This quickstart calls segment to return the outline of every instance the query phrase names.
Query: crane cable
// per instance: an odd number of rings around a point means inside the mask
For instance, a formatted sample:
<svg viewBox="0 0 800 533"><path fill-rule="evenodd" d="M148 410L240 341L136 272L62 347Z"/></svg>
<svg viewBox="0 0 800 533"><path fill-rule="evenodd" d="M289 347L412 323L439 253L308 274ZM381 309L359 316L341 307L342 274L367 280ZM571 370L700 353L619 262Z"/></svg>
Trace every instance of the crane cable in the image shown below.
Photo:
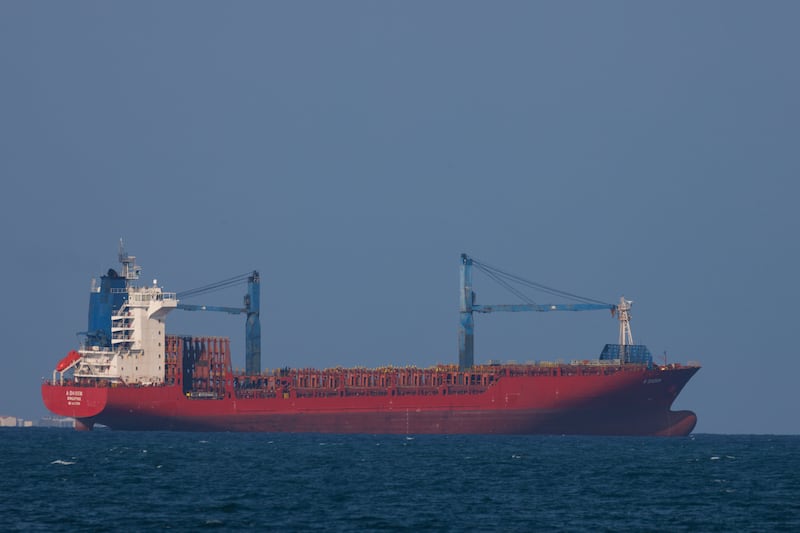
<svg viewBox="0 0 800 533"><path fill-rule="evenodd" d="M176 293L177 298L184 299L221 290L238 285L245 284L252 275L252 271L247 273L238 275L218 282L192 289Z"/></svg>
<svg viewBox="0 0 800 533"><path fill-rule="evenodd" d="M592 303L604 305L611 305L606 302L578 295L557 289L535 282L534 282L479 261L473 258L472 263L480 270L499 284L520 298L528 303L535 304L535 302L518 288L514 287L511 283L516 283L532 289L538 290L546 293L575 301L586 303Z"/></svg>
<svg viewBox="0 0 800 533"><path fill-rule="evenodd" d="M476 265L479 269L496 282L503 287L526 303L536 305L536 302L526 294L512 285L497 274L490 270L485 268L481 265Z"/></svg>

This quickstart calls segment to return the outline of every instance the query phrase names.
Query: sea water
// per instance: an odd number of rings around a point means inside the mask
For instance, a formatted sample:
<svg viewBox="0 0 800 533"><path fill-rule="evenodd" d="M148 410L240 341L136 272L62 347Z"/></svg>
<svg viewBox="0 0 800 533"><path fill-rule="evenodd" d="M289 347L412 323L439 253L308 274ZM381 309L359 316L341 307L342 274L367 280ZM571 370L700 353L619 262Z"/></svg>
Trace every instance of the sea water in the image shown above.
<svg viewBox="0 0 800 533"><path fill-rule="evenodd" d="M83 531L220 530L357 531L533 531L550 530L595 531L800 531L800 436L696 435L683 438L629 438L553 436L477 436L269 434L134 432L13 429L0 429L0 530Z"/></svg>

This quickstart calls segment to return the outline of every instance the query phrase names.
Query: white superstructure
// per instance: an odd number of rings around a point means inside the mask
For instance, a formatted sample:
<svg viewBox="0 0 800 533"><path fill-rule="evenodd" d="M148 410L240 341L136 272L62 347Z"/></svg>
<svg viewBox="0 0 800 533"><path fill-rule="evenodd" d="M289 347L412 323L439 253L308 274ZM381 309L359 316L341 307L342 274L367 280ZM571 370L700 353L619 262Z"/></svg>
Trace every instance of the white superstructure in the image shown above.
<svg viewBox="0 0 800 533"><path fill-rule="evenodd" d="M79 378L93 378L128 384L155 385L164 383L165 335L165 317L178 303L175 293L163 291L154 279L152 286L138 287L131 283L139 278L141 268L135 264L135 257L128 255L120 248L120 261L123 265L122 275L126 280L126 287L122 289L112 289L112 294L126 294L123 305L111 317L111 348L89 347L79 350L81 357L74 362L74 377Z"/></svg>

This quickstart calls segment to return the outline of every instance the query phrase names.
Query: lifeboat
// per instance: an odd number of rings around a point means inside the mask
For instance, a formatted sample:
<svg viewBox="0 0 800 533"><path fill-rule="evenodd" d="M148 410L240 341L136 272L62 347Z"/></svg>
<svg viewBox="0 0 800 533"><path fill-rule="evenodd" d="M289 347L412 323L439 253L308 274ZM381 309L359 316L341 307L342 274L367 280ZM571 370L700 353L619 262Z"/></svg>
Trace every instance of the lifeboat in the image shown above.
<svg viewBox="0 0 800 533"><path fill-rule="evenodd" d="M75 350L71 350L64 358L60 360L55 369L56 371L61 372L69 368L70 367L81 358L81 354Z"/></svg>

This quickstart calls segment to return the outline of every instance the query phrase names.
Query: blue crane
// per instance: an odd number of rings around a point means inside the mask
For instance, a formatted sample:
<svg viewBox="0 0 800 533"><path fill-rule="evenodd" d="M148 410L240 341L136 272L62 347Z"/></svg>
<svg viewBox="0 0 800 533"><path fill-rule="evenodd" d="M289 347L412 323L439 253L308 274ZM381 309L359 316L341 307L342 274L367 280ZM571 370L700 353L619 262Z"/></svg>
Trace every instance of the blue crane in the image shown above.
<svg viewBox="0 0 800 533"><path fill-rule="evenodd" d="M261 342L260 319L260 277L257 271L247 273L201 287L177 293L179 300L213 292L245 283L247 284L247 292L244 298L244 307L236 307L213 306L178 303L177 308L181 310L222 312L233 314L247 314L245 330L246 345L245 350L246 354L245 371L247 375L256 375L261 373Z"/></svg>
<svg viewBox="0 0 800 533"><path fill-rule="evenodd" d="M470 369L474 364L474 322L473 313L512 312L520 312L535 311L539 312L564 311L610 310L614 315L618 306L551 288L519 277L483 263L465 254L461 254L460 281L460 319L458 340L459 344L459 369ZM472 288L472 266L477 268L527 303L517 304L482 305L476 303L476 296ZM560 297L574 300L578 303L558 304L537 304L514 284L536 289Z"/></svg>

